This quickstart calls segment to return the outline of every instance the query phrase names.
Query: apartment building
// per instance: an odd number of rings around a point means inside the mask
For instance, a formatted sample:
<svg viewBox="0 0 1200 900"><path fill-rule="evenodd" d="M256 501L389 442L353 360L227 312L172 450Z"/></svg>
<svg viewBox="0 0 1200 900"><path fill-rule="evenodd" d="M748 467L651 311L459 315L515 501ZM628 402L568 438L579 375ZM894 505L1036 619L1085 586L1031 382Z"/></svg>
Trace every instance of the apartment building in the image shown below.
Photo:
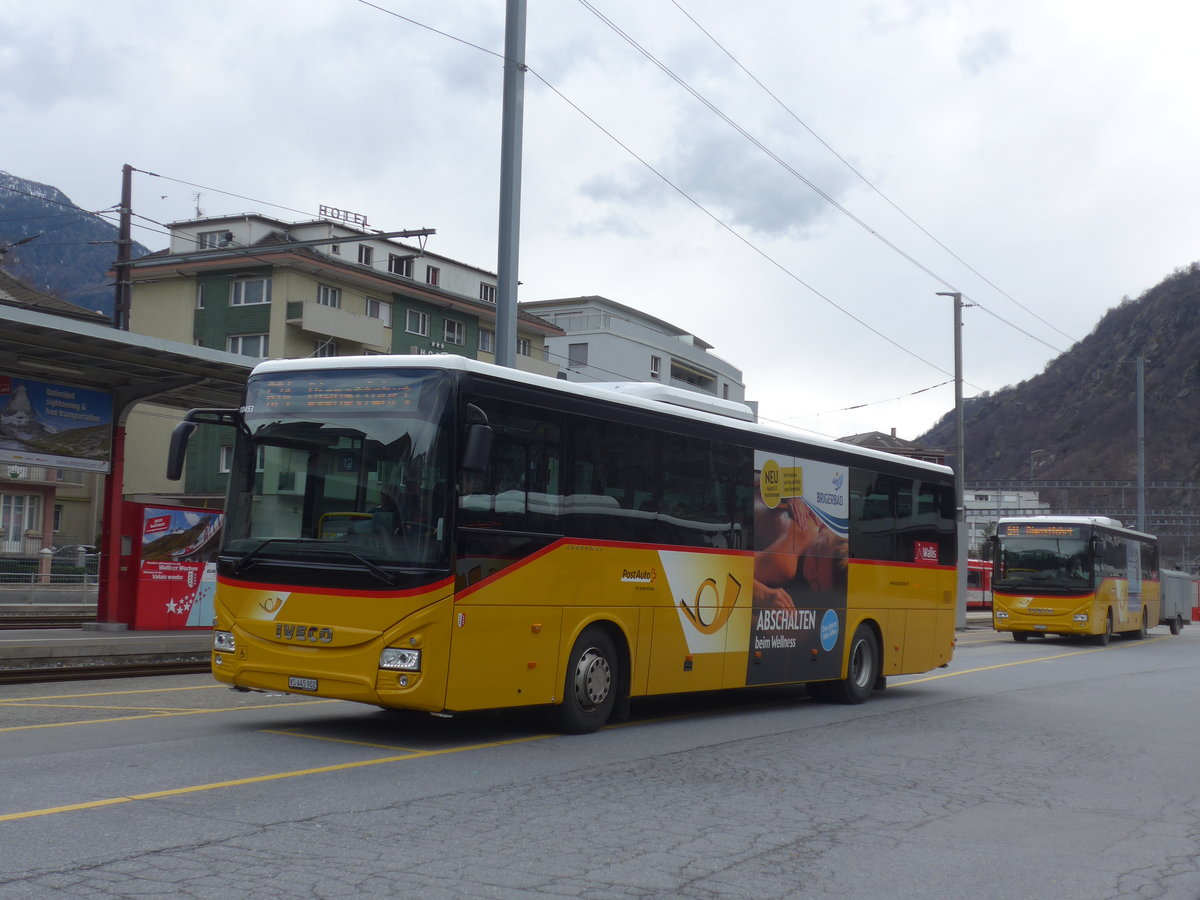
<svg viewBox="0 0 1200 900"><path fill-rule="evenodd" d="M496 331L496 274L428 251L426 234L403 239L367 229L361 219L333 211L334 217L292 223L254 213L171 223L169 248L137 259L130 266L131 296L128 327L134 332L265 359L392 353L451 353L494 362ZM183 491L161 472L162 449L178 414L146 405L133 412L128 423L126 496L132 499L171 499L191 503L221 500L228 449L218 444L202 448L203 470L191 465ZM560 328L528 312L518 311L516 368L556 378L560 367L549 358L546 339L563 334ZM144 466L135 457L145 453Z"/></svg>
<svg viewBox="0 0 1200 900"><path fill-rule="evenodd" d="M604 297L592 295L521 303L521 309L553 322L562 332L547 336L546 343L551 360L564 368L567 380L583 382L642 381L682 388L733 401L745 402L745 387L741 370L709 352L714 346L668 322Z"/></svg>

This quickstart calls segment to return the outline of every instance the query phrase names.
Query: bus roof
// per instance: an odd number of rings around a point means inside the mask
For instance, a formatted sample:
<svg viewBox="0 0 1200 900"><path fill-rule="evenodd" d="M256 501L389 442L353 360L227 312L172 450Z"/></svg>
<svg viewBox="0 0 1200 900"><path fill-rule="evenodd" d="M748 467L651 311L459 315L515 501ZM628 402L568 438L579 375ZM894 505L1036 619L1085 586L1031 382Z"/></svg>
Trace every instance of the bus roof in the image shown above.
<svg viewBox="0 0 1200 900"><path fill-rule="evenodd" d="M654 391L655 385L646 382L647 388L624 387L625 383L604 382L593 385L562 380L483 362L452 354L430 354L426 355L370 355L267 360L256 365L250 375L256 375L323 370L434 368L472 373L523 384L558 393L598 399L614 405L636 408L719 425L736 430L800 442L857 457L903 464L943 475L953 475L952 470L947 466L858 446L782 426L767 425L743 420L742 410L750 411L745 405L697 393L695 402L678 396L684 391L670 392Z"/></svg>

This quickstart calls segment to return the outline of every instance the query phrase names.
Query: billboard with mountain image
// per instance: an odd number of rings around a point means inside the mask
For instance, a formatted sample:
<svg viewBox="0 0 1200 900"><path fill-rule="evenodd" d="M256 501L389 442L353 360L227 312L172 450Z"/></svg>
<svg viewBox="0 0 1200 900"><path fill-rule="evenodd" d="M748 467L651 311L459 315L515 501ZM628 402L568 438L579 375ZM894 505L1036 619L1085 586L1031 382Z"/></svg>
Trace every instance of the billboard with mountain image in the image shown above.
<svg viewBox="0 0 1200 900"><path fill-rule="evenodd" d="M12 466L39 466L107 473L110 469L113 406L111 396L103 392L0 374L0 463Z"/></svg>

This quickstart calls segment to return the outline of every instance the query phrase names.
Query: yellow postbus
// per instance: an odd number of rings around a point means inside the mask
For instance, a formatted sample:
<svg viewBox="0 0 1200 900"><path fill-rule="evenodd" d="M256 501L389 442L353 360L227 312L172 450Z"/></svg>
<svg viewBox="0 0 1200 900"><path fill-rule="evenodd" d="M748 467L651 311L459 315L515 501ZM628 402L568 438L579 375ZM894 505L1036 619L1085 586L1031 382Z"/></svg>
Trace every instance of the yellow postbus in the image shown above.
<svg viewBox="0 0 1200 900"><path fill-rule="evenodd" d="M993 542L993 625L998 632L1011 632L1015 641L1025 641L1032 635L1086 636L1105 646L1116 632L1138 639L1160 621L1160 582L1157 538L1125 527L1114 519L1097 516L1037 516L999 519Z"/></svg>
<svg viewBox="0 0 1200 900"><path fill-rule="evenodd" d="M366 356L263 362L252 371L240 410L193 410L176 431L168 470L179 478L188 434L202 422L231 427L232 454L216 592L212 671L217 679L242 688L290 692L442 714L523 706L548 706L564 731L587 732L628 713L629 700L652 695L804 682L813 696L859 704L889 676L923 672L949 663L955 643L956 529L952 471L945 467L757 424L749 407L692 392L648 384L581 385L451 356Z"/></svg>

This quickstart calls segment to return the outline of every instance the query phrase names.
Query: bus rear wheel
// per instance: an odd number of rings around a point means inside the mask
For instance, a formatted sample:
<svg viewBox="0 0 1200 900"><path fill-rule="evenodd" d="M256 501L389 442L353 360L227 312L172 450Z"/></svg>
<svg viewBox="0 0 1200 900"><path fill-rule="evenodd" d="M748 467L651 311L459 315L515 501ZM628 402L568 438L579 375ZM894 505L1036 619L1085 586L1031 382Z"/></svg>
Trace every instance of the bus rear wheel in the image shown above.
<svg viewBox="0 0 1200 900"><path fill-rule="evenodd" d="M854 705L863 703L869 698L879 678L881 670L881 656L873 628L864 623L859 625L854 633L850 646L847 677L843 680L822 683L815 693L818 699Z"/></svg>
<svg viewBox="0 0 1200 900"><path fill-rule="evenodd" d="M1143 639L1148 636L1148 611L1143 607L1142 619L1139 629L1125 633L1129 639L1139 640Z"/></svg>
<svg viewBox="0 0 1200 900"><path fill-rule="evenodd" d="M582 734L594 732L607 722L615 705L620 681L618 656L612 639L604 629L592 625L582 632L572 648L565 679L563 700L557 711L557 722L560 729L566 733Z"/></svg>
<svg viewBox="0 0 1200 900"><path fill-rule="evenodd" d="M1177 614L1174 619L1170 623L1170 633L1173 635L1178 635L1182 632L1183 624L1182 615Z"/></svg>

